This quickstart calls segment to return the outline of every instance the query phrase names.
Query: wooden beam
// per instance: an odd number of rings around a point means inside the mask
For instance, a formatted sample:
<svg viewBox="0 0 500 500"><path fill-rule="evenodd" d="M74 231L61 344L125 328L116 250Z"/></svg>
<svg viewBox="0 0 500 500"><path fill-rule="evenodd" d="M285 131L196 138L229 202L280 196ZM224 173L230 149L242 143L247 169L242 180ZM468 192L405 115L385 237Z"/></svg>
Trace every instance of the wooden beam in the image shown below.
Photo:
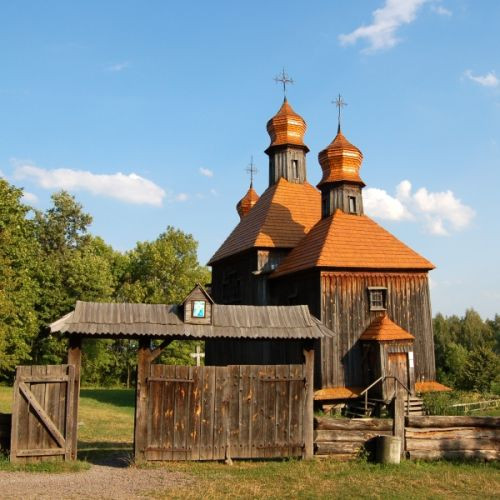
<svg viewBox="0 0 500 500"><path fill-rule="evenodd" d="M430 428L435 427L439 428L454 427L483 427L500 428L500 417L481 417L459 416L406 416L406 424L408 427L425 428Z"/></svg>
<svg viewBox="0 0 500 500"><path fill-rule="evenodd" d="M147 445L147 413L148 389L147 378L150 372L151 358L150 339L142 337L139 340L137 370L136 393L136 401L134 431L134 444L135 462L143 462L146 458L145 452Z"/></svg>
<svg viewBox="0 0 500 500"><path fill-rule="evenodd" d="M303 425L304 443L304 449L303 458L306 460L310 460L314 458L314 435L313 437L314 427L314 347L310 344L305 347L303 351L305 363L304 369L305 371L305 393Z"/></svg>
<svg viewBox="0 0 500 500"><path fill-rule="evenodd" d="M163 351L172 341L172 339L165 339L159 346L154 349L150 351L149 358L150 363L152 363Z"/></svg>
<svg viewBox="0 0 500 500"><path fill-rule="evenodd" d="M405 420L405 393L403 388L398 383L396 386L395 397L393 401L393 435L400 438L401 442L401 455L404 456L404 442Z"/></svg>
<svg viewBox="0 0 500 500"><path fill-rule="evenodd" d="M315 425L317 430L323 430L362 431L393 431L393 419L382 419L366 418L352 419L324 417L315 417Z"/></svg>
<svg viewBox="0 0 500 500"><path fill-rule="evenodd" d="M72 397L71 420L71 428L68 428L68 435L67 437L70 442L71 450L71 459L75 460L77 457L77 445L78 423L78 414L80 390L81 362L82 352L82 337L73 335L69 337L68 354L67 365L74 365L74 379L72 391L67 391L67 398Z"/></svg>
<svg viewBox="0 0 500 500"><path fill-rule="evenodd" d="M65 448L50 448L48 449L37 449L17 450L17 456L23 457L40 456L48 456L65 455Z"/></svg>

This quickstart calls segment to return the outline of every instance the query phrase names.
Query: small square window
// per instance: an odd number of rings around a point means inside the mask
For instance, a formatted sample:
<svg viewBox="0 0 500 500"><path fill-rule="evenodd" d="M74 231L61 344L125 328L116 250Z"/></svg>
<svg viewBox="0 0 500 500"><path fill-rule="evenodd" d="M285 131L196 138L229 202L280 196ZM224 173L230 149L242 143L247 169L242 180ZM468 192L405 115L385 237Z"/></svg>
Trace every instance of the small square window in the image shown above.
<svg viewBox="0 0 500 500"><path fill-rule="evenodd" d="M370 311L375 311L386 310L387 306L386 307L387 293L387 288L381 287L369 287L368 291L369 295Z"/></svg>
<svg viewBox="0 0 500 500"><path fill-rule="evenodd" d="M206 302L202 300L194 300L192 306L192 316L195 318L205 318L206 312Z"/></svg>
<svg viewBox="0 0 500 500"><path fill-rule="evenodd" d="M348 197L349 207L349 213L357 213L356 204L356 197L352 196L350 196Z"/></svg>

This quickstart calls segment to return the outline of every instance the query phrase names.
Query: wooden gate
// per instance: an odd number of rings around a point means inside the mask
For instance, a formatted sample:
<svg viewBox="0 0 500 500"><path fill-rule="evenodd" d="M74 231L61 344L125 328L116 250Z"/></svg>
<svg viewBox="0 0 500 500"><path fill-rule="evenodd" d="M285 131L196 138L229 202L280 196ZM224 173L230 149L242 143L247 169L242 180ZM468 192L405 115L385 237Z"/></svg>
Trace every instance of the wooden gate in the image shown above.
<svg viewBox="0 0 500 500"><path fill-rule="evenodd" d="M264 458L302 456L304 447L304 428L313 422L305 423L306 387L305 365L239 365L220 367L207 366L197 367L162 365L151 365L146 384L147 389L146 424L143 428L147 429L145 439L136 439L135 450L137 459L156 460L219 460L227 458Z"/></svg>
<svg viewBox="0 0 500 500"><path fill-rule="evenodd" d="M72 417L74 393L74 365L46 365L44 366L17 366L14 388L14 399L12 415L11 445L10 458L12 462L27 462L62 459L69 460L71 456L73 437L73 421Z"/></svg>

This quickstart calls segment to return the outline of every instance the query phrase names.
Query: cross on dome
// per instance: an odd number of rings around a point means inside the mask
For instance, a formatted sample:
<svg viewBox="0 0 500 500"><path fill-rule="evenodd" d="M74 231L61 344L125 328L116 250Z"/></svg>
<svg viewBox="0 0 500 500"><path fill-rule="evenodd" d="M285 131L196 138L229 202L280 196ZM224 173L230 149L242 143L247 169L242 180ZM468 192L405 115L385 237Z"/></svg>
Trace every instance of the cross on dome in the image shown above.
<svg viewBox="0 0 500 500"><path fill-rule="evenodd" d="M251 188L253 185L253 181L254 175L258 173L258 169L257 168L253 162L253 156L252 154L250 163L245 169L245 170L250 176L251 181L250 186Z"/></svg>
<svg viewBox="0 0 500 500"><path fill-rule="evenodd" d="M276 83L282 83L283 87L284 98L286 101L286 85L295 83L294 82L294 80L286 73L284 68L283 67L281 74L277 75L274 79Z"/></svg>
<svg viewBox="0 0 500 500"><path fill-rule="evenodd" d="M341 116L342 108L348 105L344 100L340 93L339 93L337 98L331 103L336 105L338 109L338 132L340 132L341 126Z"/></svg>

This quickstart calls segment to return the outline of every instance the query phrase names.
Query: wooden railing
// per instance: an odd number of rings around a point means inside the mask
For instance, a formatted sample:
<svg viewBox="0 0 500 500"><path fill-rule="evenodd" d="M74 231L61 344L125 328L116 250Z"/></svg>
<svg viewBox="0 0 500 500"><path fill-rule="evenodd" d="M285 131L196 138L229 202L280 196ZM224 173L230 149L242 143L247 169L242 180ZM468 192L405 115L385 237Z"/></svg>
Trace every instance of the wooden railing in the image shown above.
<svg viewBox="0 0 500 500"><path fill-rule="evenodd" d="M406 412L409 416L411 390L396 377L394 376L385 375L380 377L362 391L361 390L360 396L364 395L365 413L366 414L368 410L368 394L369 390L379 383L386 381L388 379L394 379L396 383L397 383L406 391L407 395L407 405ZM395 390L394 393L390 399L391 401L395 397L397 390Z"/></svg>

